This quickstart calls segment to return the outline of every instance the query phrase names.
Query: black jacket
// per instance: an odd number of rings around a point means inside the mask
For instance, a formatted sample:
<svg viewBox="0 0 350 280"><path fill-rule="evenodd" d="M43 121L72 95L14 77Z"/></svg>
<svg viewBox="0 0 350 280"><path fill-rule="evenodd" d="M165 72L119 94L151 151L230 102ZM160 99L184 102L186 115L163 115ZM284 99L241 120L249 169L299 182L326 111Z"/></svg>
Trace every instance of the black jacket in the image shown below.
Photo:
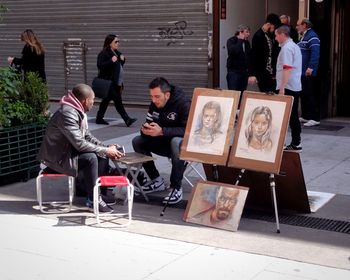
<svg viewBox="0 0 350 280"><path fill-rule="evenodd" d="M260 28L254 35L252 41L252 46L250 59L249 70L249 76L259 76L259 74L266 73L268 72L266 68L269 55L269 47L265 36L265 32ZM279 52L280 48L279 48L278 44L272 36L268 34L270 36L272 44L271 66L272 68L272 76L274 76L276 72L276 67L277 59Z"/></svg>
<svg viewBox="0 0 350 280"><path fill-rule="evenodd" d="M120 55L123 54L117 50L113 51L109 48L101 51L98 56L97 61L97 66L99 71L98 76L100 78L113 81L114 82L118 82L119 78L120 71L120 67L124 65L125 61L120 59ZM118 59L116 62L112 62L112 58L115 54L116 55Z"/></svg>
<svg viewBox="0 0 350 280"><path fill-rule="evenodd" d="M38 74L44 81L45 82L46 81L45 66L45 56L44 54L38 55L35 50L36 49L32 49L32 47L27 44L23 47L22 53L22 57L20 58L14 58L13 63L14 64L20 66L23 70L25 74L29 72L34 72Z"/></svg>
<svg viewBox="0 0 350 280"><path fill-rule="evenodd" d="M171 138L176 137L183 137L184 135L189 112L190 106L190 100L186 97L184 92L178 87L171 86L170 97L164 107L159 109L155 106L153 102L150 104L146 119L147 122L156 122L163 130L163 137Z"/></svg>
<svg viewBox="0 0 350 280"><path fill-rule="evenodd" d="M47 126L42 144L38 156L38 160L55 171L75 177L78 175L78 157L79 153L90 152L95 152L102 156L106 155L107 147L104 145L89 132L89 130L82 125L84 114L69 105L62 105L51 118Z"/></svg>
<svg viewBox="0 0 350 280"><path fill-rule="evenodd" d="M228 54L227 63L227 67L228 71L232 70L247 71L248 69L249 63L250 49L250 44L248 40L239 39L237 36L233 36L227 40L227 50Z"/></svg>

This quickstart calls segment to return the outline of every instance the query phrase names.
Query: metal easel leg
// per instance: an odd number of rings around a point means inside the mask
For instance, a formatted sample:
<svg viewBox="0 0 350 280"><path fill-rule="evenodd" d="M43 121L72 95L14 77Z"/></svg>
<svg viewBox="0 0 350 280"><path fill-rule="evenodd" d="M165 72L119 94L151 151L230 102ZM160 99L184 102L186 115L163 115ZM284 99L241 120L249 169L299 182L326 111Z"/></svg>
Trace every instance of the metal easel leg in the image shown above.
<svg viewBox="0 0 350 280"><path fill-rule="evenodd" d="M238 185L242 177L245 172L245 169L241 169L239 174L238 175L236 180L235 185Z"/></svg>
<svg viewBox="0 0 350 280"><path fill-rule="evenodd" d="M166 202L164 207L163 208L162 213L161 211L160 216L164 216L164 213L167 207L168 207L169 201L173 195L175 191L175 189L174 187L170 195L169 194L169 198Z"/></svg>
<svg viewBox="0 0 350 280"><path fill-rule="evenodd" d="M272 198L274 207L276 223L277 233L280 233L279 219L278 214L277 201L276 197L275 184L275 179L274 174L270 174L269 179L270 179L270 183Z"/></svg>

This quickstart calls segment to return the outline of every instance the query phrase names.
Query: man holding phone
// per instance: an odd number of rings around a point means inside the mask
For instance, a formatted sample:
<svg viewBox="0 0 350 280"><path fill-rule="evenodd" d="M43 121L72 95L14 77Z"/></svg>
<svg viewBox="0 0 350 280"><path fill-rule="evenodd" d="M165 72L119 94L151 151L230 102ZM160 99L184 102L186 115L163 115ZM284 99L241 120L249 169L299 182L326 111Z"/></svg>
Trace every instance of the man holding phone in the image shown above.
<svg viewBox="0 0 350 280"><path fill-rule="evenodd" d="M182 184L183 174L185 170L185 162L179 158L180 153L180 149L185 131L188 116L190 107L190 100L186 97L184 93L180 88L170 85L166 78L158 77L153 80L149 85L150 95L152 101L150 105L146 118L146 122L141 126L141 135L135 137L132 141L133 147L136 152L150 156L153 153L170 158L172 163L172 168L170 178L170 187L175 189L175 192L170 192L169 196L165 197L163 203L175 204L183 199ZM165 190L165 186L164 179L160 175L153 161L150 161L143 164L145 170L151 181L142 186L142 190L146 193Z"/></svg>

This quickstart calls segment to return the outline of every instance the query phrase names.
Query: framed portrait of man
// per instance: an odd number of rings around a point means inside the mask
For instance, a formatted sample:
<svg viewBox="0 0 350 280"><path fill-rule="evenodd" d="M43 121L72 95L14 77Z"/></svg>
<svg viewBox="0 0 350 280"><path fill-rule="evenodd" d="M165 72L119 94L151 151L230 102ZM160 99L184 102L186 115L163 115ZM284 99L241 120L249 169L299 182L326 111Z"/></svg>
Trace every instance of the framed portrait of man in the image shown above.
<svg viewBox="0 0 350 280"><path fill-rule="evenodd" d="M240 186L208 181L199 181L193 189L185 211L183 219L187 222L233 231L237 231L244 206L248 192L248 188Z"/></svg>
<svg viewBox="0 0 350 280"><path fill-rule="evenodd" d="M264 93L254 92L244 92L242 100L241 109L238 120L237 129L228 162L228 166L233 167L277 174L279 173L282 157L283 148L289 121L293 100L293 96L277 95L268 95Z"/></svg>
<svg viewBox="0 0 350 280"><path fill-rule="evenodd" d="M240 95L240 91L222 90L216 90L204 88L195 88L193 96L189 116L181 149L180 158L184 160L223 165L226 164L230 146L232 142L233 135L233 130L238 102Z"/></svg>

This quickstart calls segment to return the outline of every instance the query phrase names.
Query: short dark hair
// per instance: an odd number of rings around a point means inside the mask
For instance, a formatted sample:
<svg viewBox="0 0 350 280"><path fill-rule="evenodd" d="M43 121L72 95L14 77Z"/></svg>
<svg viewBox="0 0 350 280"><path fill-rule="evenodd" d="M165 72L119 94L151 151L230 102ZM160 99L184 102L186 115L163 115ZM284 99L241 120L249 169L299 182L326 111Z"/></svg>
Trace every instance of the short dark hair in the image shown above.
<svg viewBox="0 0 350 280"><path fill-rule="evenodd" d="M165 78L161 77L157 77L151 81L149 85L149 89L153 89L158 87L160 88L162 93L170 92L171 90L171 86L170 84Z"/></svg>
<svg viewBox="0 0 350 280"><path fill-rule="evenodd" d="M287 25L282 25L276 29L276 32L279 34L283 34L288 37L290 37L290 27Z"/></svg>
<svg viewBox="0 0 350 280"><path fill-rule="evenodd" d="M76 84L72 90L73 95L80 101L86 100L90 96L93 91L91 87L89 85L83 84Z"/></svg>
<svg viewBox="0 0 350 280"><path fill-rule="evenodd" d="M280 26L281 24L281 23L280 19L278 15L273 13L271 13L267 15L265 23L269 23L275 26L276 28Z"/></svg>

